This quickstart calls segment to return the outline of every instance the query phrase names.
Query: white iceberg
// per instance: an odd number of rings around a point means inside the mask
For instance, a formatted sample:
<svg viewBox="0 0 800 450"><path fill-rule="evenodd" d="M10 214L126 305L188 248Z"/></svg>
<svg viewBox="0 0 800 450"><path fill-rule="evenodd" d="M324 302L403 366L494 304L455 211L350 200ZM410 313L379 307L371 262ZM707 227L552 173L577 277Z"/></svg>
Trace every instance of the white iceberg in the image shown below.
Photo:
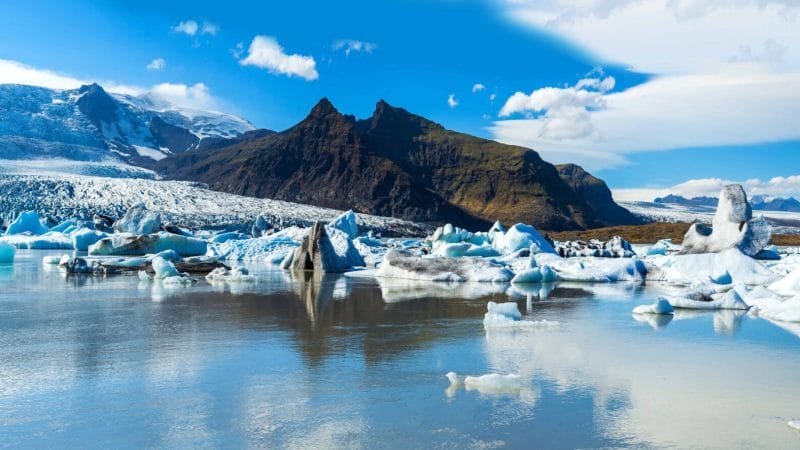
<svg viewBox="0 0 800 450"><path fill-rule="evenodd" d="M80 251L88 251L89 246L93 245L102 239L108 237L108 234L85 228L83 229L77 230L71 233L71 238L74 249Z"/></svg>
<svg viewBox="0 0 800 450"><path fill-rule="evenodd" d="M523 378L514 374L489 374L478 376L460 376L454 372L450 372L445 375L450 383L450 391L452 392L462 385L468 391L474 390L484 394L513 394L527 388L527 384Z"/></svg>
<svg viewBox="0 0 800 450"><path fill-rule="evenodd" d="M344 233L351 240L355 239L359 233L359 228L357 224L357 216L352 210L348 210L332 220L328 226L330 232L330 228L336 229Z"/></svg>
<svg viewBox="0 0 800 450"><path fill-rule="evenodd" d="M73 246L71 239L67 236L58 232L50 232L40 235L34 235L29 232L21 234L3 236L0 240L12 245L18 249L43 250L57 250L59 249L72 250Z"/></svg>
<svg viewBox="0 0 800 450"><path fill-rule="evenodd" d="M787 426L795 430L800 431L800 420L794 419L787 422Z"/></svg>
<svg viewBox="0 0 800 450"><path fill-rule="evenodd" d="M113 227L116 232L121 233L131 233L139 235L157 233L161 228L162 222L160 214L154 212L147 209L144 203L139 203L132 206L123 217L114 223Z"/></svg>
<svg viewBox="0 0 800 450"><path fill-rule="evenodd" d="M513 272L506 266L493 260L474 257L468 257L452 258L436 256L416 256L404 250L394 249L387 253L376 274L382 277L434 281L463 282L467 281L480 282L509 282L514 276Z"/></svg>
<svg viewBox="0 0 800 450"><path fill-rule="evenodd" d="M561 326L559 321L539 320L534 321L522 320L522 316L516 302L507 302L501 303L489 302L487 305L487 313L485 314L483 323L485 329L508 328L548 328Z"/></svg>
<svg viewBox="0 0 800 450"><path fill-rule="evenodd" d="M656 256L647 259L647 281L663 281L673 284L690 284L699 279L716 277L727 272L733 283L751 285L768 285L776 279L776 274L759 261L746 255L736 248L732 248L719 253Z"/></svg>
<svg viewBox="0 0 800 450"><path fill-rule="evenodd" d="M191 284L196 282L196 280L187 274L179 272L173 263L160 256L154 256L151 261L152 267L155 273L154 279L159 280L165 284Z"/></svg>
<svg viewBox="0 0 800 450"><path fill-rule="evenodd" d="M674 313L673 307L670 302L663 298L659 298L656 302L650 305L641 305L634 308L632 312L635 314L670 314Z"/></svg>
<svg viewBox="0 0 800 450"><path fill-rule="evenodd" d="M769 289L782 295L789 296L800 293L800 267L797 267L784 277L768 286Z"/></svg>
<svg viewBox="0 0 800 450"><path fill-rule="evenodd" d="M714 310L718 309L737 310L746 310L751 307L744 301L736 290L733 289L726 292L717 298L708 301L695 299L690 297L661 297L658 301L667 301L673 308L688 309L707 309Z"/></svg>
<svg viewBox="0 0 800 450"><path fill-rule="evenodd" d="M235 266L229 270L223 267L216 268L206 276L206 279L210 281L220 281L230 283L247 282L251 282L255 281L255 276L251 275L247 269L243 267Z"/></svg>
<svg viewBox="0 0 800 450"><path fill-rule="evenodd" d="M520 223L512 226L506 233L496 232L492 243L493 247L503 254L507 255L523 249L533 248L535 253L555 253L554 247L532 226Z"/></svg>
<svg viewBox="0 0 800 450"><path fill-rule="evenodd" d="M291 227L267 236L241 240L227 240L222 243L210 245L207 255L216 256L223 260L268 262L275 265L279 264L288 256L292 255L295 249L299 246L306 230L296 227Z"/></svg>
<svg viewBox="0 0 800 450"><path fill-rule="evenodd" d="M166 232L160 232L155 234L144 235L124 234L115 234L109 237L102 239L88 248L89 255L97 256L102 255L135 256L160 253L166 250L173 250L181 256L196 256L206 254L208 246L207 241Z"/></svg>

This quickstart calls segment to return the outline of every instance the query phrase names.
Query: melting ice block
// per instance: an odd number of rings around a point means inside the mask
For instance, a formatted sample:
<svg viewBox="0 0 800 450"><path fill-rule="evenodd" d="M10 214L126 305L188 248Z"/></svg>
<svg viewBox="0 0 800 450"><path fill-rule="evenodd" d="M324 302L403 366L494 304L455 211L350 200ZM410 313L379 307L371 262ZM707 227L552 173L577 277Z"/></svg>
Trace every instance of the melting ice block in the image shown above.
<svg viewBox="0 0 800 450"><path fill-rule="evenodd" d="M131 233L140 235L145 234L150 234L158 232L161 228L162 222L160 214L154 212L147 209L143 203L138 203L130 208L123 217L114 223L113 227L116 232L121 233Z"/></svg>
<svg viewBox="0 0 800 450"><path fill-rule="evenodd" d="M641 305L634 308L632 312L635 314L672 314L674 311L673 306L665 299L659 298L656 302L650 305Z"/></svg>

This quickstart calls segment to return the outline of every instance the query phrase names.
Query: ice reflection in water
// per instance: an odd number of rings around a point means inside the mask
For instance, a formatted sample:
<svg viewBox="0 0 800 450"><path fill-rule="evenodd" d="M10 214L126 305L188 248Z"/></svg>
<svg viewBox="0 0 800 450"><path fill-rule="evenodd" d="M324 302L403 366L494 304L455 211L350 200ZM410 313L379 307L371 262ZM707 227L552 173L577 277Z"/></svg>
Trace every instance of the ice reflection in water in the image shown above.
<svg viewBox="0 0 800 450"><path fill-rule="evenodd" d="M785 423L799 413L800 395L793 382L800 370L800 331L792 324L778 325L734 311L679 312L668 322L655 315L643 326L629 315L633 305L653 302L661 288L631 284L455 285L365 279L347 276L296 276L262 267L252 267L258 282L233 284L199 282L196 286L170 288L153 283L140 285L136 277L67 277L41 266L42 252L21 252L13 269L0 268L0 429L6 445L97 447L199 447L450 447L492 446L565 448L582 447L794 447L799 438ZM562 327L484 331L482 320L488 301L516 301L526 320L558 320ZM517 390L459 389L450 397L445 373L452 371L465 375L516 374L523 380Z"/></svg>

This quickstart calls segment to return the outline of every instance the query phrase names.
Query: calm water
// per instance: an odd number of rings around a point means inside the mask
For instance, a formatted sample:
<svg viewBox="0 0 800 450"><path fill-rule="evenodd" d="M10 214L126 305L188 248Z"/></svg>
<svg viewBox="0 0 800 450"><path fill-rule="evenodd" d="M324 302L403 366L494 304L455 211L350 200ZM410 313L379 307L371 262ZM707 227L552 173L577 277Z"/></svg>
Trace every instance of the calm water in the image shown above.
<svg viewBox="0 0 800 450"><path fill-rule="evenodd" d="M787 420L800 416L800 327L784 327L731 312L680 314L660 321L638 322L629 313L636 304L652 302L660 288L625 285L559 285L525 292L509 290L507 286L448 286L340 277L304 281L258 266L259 283L240 286L199 284L190 288L166 288L139 283L136 277L65 277L55 268L42 267L41 259L47 252L22 252L13 267L0 267L0 446L100 448L140 447L397 448L587 448L608 447L665 448L800 448L800 434L786 426ZM527 318L557 320L561 327L513 331L484 331L482 320L487 301L518 301ZM500 394L450 389L444 374L451 370L461 374L516 373L526 381L521 389Z"/></svg>

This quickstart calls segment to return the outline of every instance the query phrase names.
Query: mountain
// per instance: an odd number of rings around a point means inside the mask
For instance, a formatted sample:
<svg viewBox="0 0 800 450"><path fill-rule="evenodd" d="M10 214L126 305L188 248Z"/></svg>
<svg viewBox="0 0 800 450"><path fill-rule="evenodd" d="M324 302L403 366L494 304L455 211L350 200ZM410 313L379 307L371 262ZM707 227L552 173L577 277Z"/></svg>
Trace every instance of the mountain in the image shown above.
<svg viewBox="0 0 800 450"><path fill-rule="evenodd" d="M701 206L716 207L718 204L718 198L714 197L705 197L707 196L695 197L690 199L679 195L670 194L666 196L654 199L654 203L669 204L674 204L688 206Z"/></svg>
<svg viewBox="0 0 800 450"><path fill-rule="evenodd" d="M234 140L243 134L255 130L248 121L232 115L209 111L201 111L178 107L147 94L134 96L110 93L97 84L85 85L73 90L57 90L24 85L2 84L0 88L0 148L3 160L15 160L22 164L41 159L93 163L105 163L118 166L148 166L168 155L200 148L207 142Z"/></svg>
<svg viewBox="0 0 800 450"><path fill-rule="evenodd" d="M587 172L580 166L573 164L561 164L556 166L560 176L572 189L578 192L585 200L603 226L614 226L640 223L642 221L636 218L631 212L614 202L611 192L605 182Z"/></svg>
<svg viewBox="0 0 800 450"><path fill-rule="evenodd" d="M763 195L754 195L750 200L751 206L754 211L761 211L759 210L770 211L800 212L800 201L794 198L790 197L785 198L765 196Z"/></svg>
<svg viewBox="0 0 800 450"><path fill-rule="evenodd" d="M771 211L800 212L800 201L791 197L784 198L761 195L753 195L749 200L751 206L754 211ZM677 195L671 194L664 197L656 198L653 202L661 204L672 204L686 206L701 206L716 207L719 200L715 197L695 197L690 199Z"/></svg>
<svg viewBox="0 0 800 450"><path fill-rule="evenodd" d="M441 125L380 100L371 117L363 120L342 114L326 99L322 99L301 122L286 131L261 136L212 151L200 149L167 157L153 167L169 178L205 182L213 189L243 195L284 200L425 222L448 222L473 228L487 226L491 221L500 220L507 223L526 222L548 230L591 228L612 223L636 223L635 219L615 204L606 188L576 166L561 175L556 167L544 161L533 150L499 143L444 129ZM610 213L598 213L590 206L588 195L601 211L604 205L617 207Z"/></svg>

